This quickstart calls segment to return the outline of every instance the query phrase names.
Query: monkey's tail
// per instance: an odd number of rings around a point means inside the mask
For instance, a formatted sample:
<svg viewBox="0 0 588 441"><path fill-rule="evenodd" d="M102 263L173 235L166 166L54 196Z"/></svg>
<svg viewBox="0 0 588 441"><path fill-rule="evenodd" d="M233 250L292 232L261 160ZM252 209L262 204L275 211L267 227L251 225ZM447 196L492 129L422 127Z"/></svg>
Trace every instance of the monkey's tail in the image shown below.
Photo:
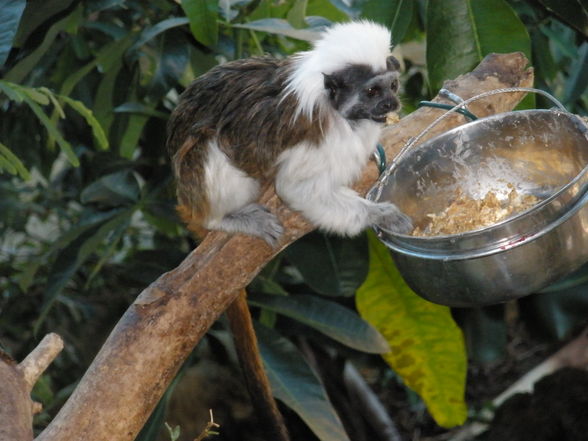
<svg viewBox="0 0 588 441"><path fill-rule="evenodd" d="M272 395L269 383L260 355L258 344L246 298L246 290L242 289L233 303L226 309L237 352L245 377L246 384L254 406L258 414L258 419L262 422L267 434L266 440L285 441L290 440L283 418Z"/></svg>

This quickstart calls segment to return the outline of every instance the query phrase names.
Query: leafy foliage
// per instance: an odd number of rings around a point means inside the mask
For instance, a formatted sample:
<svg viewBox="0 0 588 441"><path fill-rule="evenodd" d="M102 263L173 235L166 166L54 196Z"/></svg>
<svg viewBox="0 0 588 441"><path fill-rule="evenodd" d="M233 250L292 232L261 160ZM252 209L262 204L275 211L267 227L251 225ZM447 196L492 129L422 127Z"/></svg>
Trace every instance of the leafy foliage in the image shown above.
<svg viewBox="0 0 588 441"><path fill-rule="evenodd" d="M362 316L377 327L389 343L391 350L382 356L403 379L407 386L413 389L423 398L436 421L443 427L451 427L463 424L467 416L466 405L464 401L467 360L462 334L452 318L449 308L434 304L420 298L407 286L396 268L387 249L372 232L369 237L370 249L370 272L366 280L357 293L357 307Z"/></svg>
<svg viewBox="0 0 588 441"><path fill-rule="evenodd" d="M266 53L282 57L306 47L324 25L362 16L390 26L399 56L405 63L403 102L407 113L435 93L443 81L469 71L489 52L520 50L529 55L535 68L537 85L555 95L573 112L586 115L588 74L587 10L581 2L497 0L478 2L467 0L428 1L385 0L197 0L140 2L133 0L0 0L0 313L0 345L18 359L27 354L41 334L49 330L61 333L67 341L66 350L34 392L47 409L36 421L41 428L65 400L111 328L138 291L180 262L195 245L175 217L173 188L165 151L165 122L180 93L191 80L219 62ZM250 286L252 309L259 322L264 355L278 395L314 431L303 439L353 439L348 421L358 419L359 410L338 405L325 377L319 379L307 359L327 348L329 368L341 377L340 360L367 363L379 373L373 387L384 388L390 371L377 357L388 348L377 327L395 351L385 357L405 383L419 391L440 425L458 424L464 416L462 397L464 357L459 335L447 311L422 303L417 321L411 305L416 302L390 266L384 250L372 243L370 264L366 235L350 240L314 233L298 241L267 267ZM524 320L537 324L544 338L564 338L586 317L585 268L564 283L518 303ZM464 332L469 354L474 360L493 361L503 355L507 337L502 307L454 312ZM422 388L402 367L402 357L439 357L438 347L447 348L442 376L428 365L427 386ZM230 346L209 335L211 354L201 350L193 359L212 357L225 362ZM154 439L164 420L168 393L140 439ZM389 334L402 322L404 337L416 343L404 349ZM441 341L423 317L445 324L446 340ZM355 312L354 295L360 309L371 326Z"/></svg>

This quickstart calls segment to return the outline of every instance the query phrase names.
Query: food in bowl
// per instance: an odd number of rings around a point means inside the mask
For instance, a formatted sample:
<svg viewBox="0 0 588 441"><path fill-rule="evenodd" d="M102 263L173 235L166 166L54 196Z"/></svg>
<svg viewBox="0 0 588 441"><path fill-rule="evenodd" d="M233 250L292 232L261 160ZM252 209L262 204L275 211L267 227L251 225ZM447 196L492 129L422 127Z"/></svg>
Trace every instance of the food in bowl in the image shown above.
<svg viewBox="0 0 588 441"><path fill-rule="evenodd" d="M427 221L422 225L416 226L412 232L411 236L426 237L457 234L488 227L516 214L525 211L538 203L540 199L531 194L521 194L510 185L511 190L505 199L500 200L496 192L490 191L481 199L475 199L466 195L460 190L456 190L456 196L452 203L442 211L437 213L426 214Z"/></svg>

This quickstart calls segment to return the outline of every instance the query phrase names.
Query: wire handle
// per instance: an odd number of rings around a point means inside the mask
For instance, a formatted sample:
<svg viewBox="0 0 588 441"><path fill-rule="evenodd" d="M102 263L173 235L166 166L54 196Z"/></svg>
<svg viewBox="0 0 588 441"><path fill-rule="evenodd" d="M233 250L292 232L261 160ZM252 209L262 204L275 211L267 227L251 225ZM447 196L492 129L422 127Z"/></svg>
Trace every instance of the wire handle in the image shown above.
<svg viewBox="0 0 588 441"><path fill-rule="evenodd" d="M399 161L406 152L411 148L436 125L451 114L455 112L459 109L466 108L468 104L478 99L502 93L527 92L537 93L546 97L551 100L554 104L562 110L567 113L567 109L554 97L550 94L540 89L520 87L506 88L496 89L482 93L460 102L432 122L420 133L416 137L410 138L386 169L380 176L378 181L376 194L373 200L379 200L382 193L384 184Z"/></svg>

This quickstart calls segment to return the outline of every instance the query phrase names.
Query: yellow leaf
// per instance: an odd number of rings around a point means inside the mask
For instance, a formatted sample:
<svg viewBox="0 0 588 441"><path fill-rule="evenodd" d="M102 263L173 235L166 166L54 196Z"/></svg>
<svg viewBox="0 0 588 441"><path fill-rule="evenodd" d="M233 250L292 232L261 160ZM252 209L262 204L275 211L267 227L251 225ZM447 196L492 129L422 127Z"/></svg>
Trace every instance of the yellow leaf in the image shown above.
<svg viewBox="0 0 588 441"><path fill-rule="evenodd" d="M463 335L451 316L449 308L428 302L417 295L407 286L394 264L389 251L377 238L374 234L369 233L370 270L365 282L358 290L356 296L357 308L363 318L376 327L389 343L391 351L383 356L386 361L397 374L401 376L406 385L418 393L425 403L431 415L440 426L447 428L463 424L467 416L467 409L464 399L467 364L467 359Z"/></svg>

